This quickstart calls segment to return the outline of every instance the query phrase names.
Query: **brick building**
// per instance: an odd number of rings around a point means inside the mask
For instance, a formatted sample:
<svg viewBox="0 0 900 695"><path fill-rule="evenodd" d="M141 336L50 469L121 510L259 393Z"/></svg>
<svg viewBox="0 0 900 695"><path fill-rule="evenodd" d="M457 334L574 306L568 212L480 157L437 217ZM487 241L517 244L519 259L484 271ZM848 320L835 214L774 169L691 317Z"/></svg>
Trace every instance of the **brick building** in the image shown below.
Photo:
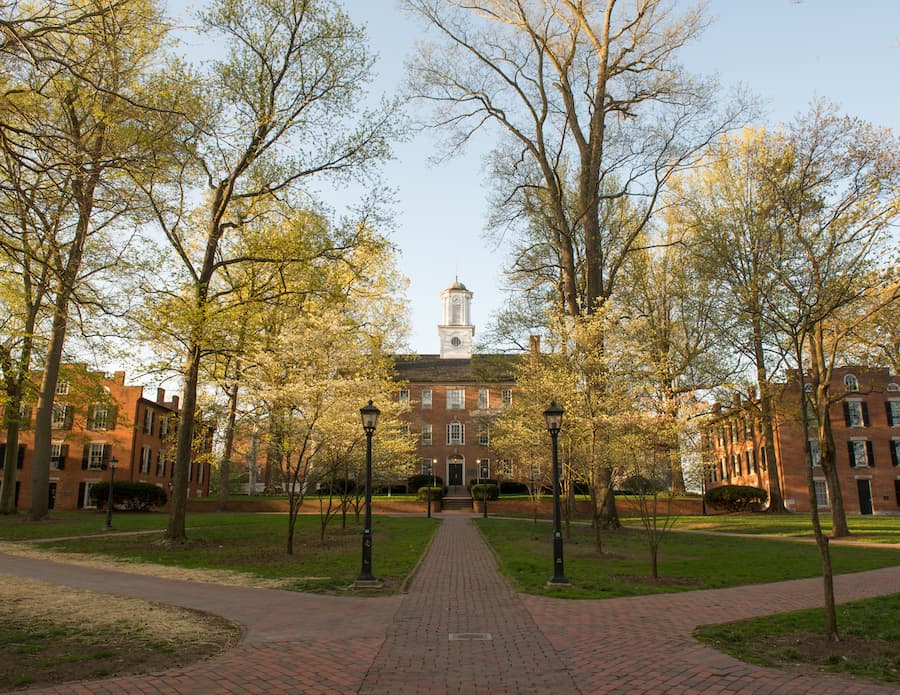
<svg viewBox="0 0 900 695"><path fill-rule="evenodd" d="M144 387L126 385L124 371L117 371L112 378L90 371L83 365L66 365L57 386L52 418L49 504L51 508L72 510L91 507L90 490L95 483L109 480L109 461L117 460L115 479L153 483L168 489L172 478L179 402L177 395L166 401L164 389L157 389L156 400L144 398ZM15 494L17 507L27 506L31 492L31 469L34 446L33 416L35 404L30 404L23 413L23 426L20 432ZM189 496L208 496L210 465L207 455L199 455L189 471ZM198 451L210 452L212 444L212 431L205 430ZM5 454L5 432L0 432L0 466Z"/></svg>
<svg viewBox="0 0 900 695"><path fill-rule="evenodd" d="M504 406L512 402L515 386L513 373L517 357L510 355L473 354L474 326L469 315L473 293L457 280L442 292L442 320L438 327L440 354L396 356L396 370L399 383L398 399L409 404L407 419L409 431L418 435L416 473L428 473L432 471L449 486L463 486L476 478L498 478L510 462L495 458L497 452L491 448L491 422Z"/></svg>
<svg viewBox="0 0 900 695"><path fill-rule="evenodd" d="M837 400L829 411L836 451L836 462L845 509L848 513L871 514L900 514L900 378L885 369L846 368L834 369L830 391ZM763 435L756 415L758 411L756 399L742 402L738 396L731 407L714 406L714 415L704 433L707 456L712 464L707 476L708 487L730 484L751 485L767 489L770 462L766 461ZM808 463L799 411L799 380L784 383L778 392L776 407L775 440L776 462L786 506L795 511L810 510L807 477ZM825 477L818 463L819 444L815 422L811 421L807 436L812 451L813 473L818 509L828 510L830 506Z"/></svg>

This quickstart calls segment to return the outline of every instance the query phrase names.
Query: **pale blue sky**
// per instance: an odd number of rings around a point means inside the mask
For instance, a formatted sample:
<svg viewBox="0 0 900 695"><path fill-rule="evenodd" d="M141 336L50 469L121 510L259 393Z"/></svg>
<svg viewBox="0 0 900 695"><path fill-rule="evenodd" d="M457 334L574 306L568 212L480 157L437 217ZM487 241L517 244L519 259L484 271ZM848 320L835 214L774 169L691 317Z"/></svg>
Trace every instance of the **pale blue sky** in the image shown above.
<svg viewBox="0 0 900 695"><path fill-rule="evenodd" d="M805 109L812 98L823 97L837 102L844 112L900 131L900 3L893 0L858 0L852 3L835 0L711 0L709 10L717 19L698 42L683 53L683 62L693 72L718 73L724 88L742 82L767 103L767 124L789 120ZM426 133L410 144L396 147L397 159L386 167L387 182L398 191L396 243L402 252L401 268L410 280L408 295L411 311L410 349L429 354L438 351L437 327L440 317L439 292L453 281L455 274L473 293L473 321L476 326L476 340L492 314L502 303L504 250L491 247L483 235L487 212L481 152L471 149L465 156L435 167L426 160L434 151L438 139ZM346 0L345 6L355 21L367 24L371 46L380 55L378 90L391 91L403 80L403 62L413 47L420 26L399 10L395 0Z"/></svg>
<svg viewBox="0 0 900 695"><path fill-rule="evenodd" d="M889 0L709 0L709 12L717 19L700 40L682 53L683 62L692 72L718 74L724 90L741 82L767 103L766 123L772 124L791 119L818 96L837 102L844 112L900 131L900 2ZM474 294L472 313L478 339L491 316L505 299L501 291L506 250L492 247L483 235L487 212L482 158L491 142L484 137L462 157L434 166L428 162L438 143L436 135L427 133L395 148L396 158L385 167L386 183L397 192L396 229L392 238L402 253L400 268L410 281L408 297L411 312L409 350L422 353L438 352L437 325L440 319L440 293L457 276ZM355 22L366 24L371 47L379 55L375 91L391 94L403 84L405 60L411 53L421 26L399 8L398 0L344 0L344 5ZM196 46L189 49L192 59L206 58ZM335 195L335 202L345 200L346 192ZM185 2L170 0L175 10Z"/></svg>

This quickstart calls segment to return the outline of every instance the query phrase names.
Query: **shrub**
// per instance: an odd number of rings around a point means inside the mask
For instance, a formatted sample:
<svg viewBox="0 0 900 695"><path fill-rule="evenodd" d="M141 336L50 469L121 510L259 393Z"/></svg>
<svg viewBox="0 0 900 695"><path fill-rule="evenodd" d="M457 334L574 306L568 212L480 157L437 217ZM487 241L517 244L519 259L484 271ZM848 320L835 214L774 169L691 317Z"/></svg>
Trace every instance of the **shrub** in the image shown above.
<svg viewBox="0 0 900 695"><path fill-rule="evenodd" d="M113 485L113 506L126 511L145 511L152 507L163 507L167 501L167 495L164 489L152 483L124 481L116 481ZM93 484L90 491L91 498L96 505L105 505L108 499L109 487L108 481Z"/></svg>
<svg viewBox="0 0 900 695"><path fill-rule="evenodd" d="M468 480L467 487L470 492L474 486L482 484L487 484L498 485L497 480L491 479L481 479L476 478Z"/></svg>
<svg viewBox="0 0 900 695"><path fill-rule="evenodd" d="M417 500L426 500L429 489L431 492L431 500L437 500L442 499L444 492L443 487L435 487L423 486L418 489L417 496Z"/></svg>
<svg viewBox="0 0 900 695"><path fill-rule="evenodd" d="M732 485L724 485L708 490L705 495L705 502L714 507L733 512L744 511L759 507L768 499L766 490L752 486Z"/></svg>
<svg viewBox="0 0 900 695"><path fill-rule="evenodd" d="M336 478L319 484L318 494L325 495L332 494L337 496L352 494L356 489L357 485L356 480L344 478Z"/></svg>
<svg viewBox="0 0 900 695"><path fill-rule="evenodd" d="M488 501L489 500L497 500L499 497L499 488L497 484L492 482L490 483L478 483L470 486L470 493L475 500L483 500L486 491Z"/></svg>
<svg viewBox="0 0 900 695"><path fill-rule="evenodd" d="M525 483L514 481L501 481L499 487L501 494L528 494L530 491L528 485Z"/></svg>
<svg viewBox="0 0 900 695"><path fill-rule="evenodd" d="M443 479L439 476L434 476L427 474L415 474L410 476L409 476L407 485L409 493L416 493L421 487L431 485L433 479L435 486L443 486Z"/></svg>
<svg viewBox="0 0 900 695"><path fill-rule="evenodd" d="M656 481L642 475L632 475L622 481L617 492L630 495L650 495L666 490L666 486L660 481Z"/></svg>

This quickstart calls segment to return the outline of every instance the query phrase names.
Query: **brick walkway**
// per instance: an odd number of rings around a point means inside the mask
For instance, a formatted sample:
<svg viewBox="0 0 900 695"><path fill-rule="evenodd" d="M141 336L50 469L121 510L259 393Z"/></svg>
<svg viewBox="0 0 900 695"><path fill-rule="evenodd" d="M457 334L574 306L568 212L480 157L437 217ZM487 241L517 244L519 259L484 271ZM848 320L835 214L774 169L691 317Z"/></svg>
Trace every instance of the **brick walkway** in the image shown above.
<svg viewBox="0 0 900 695"><path fill-rule="evenodd" d="M191 694L246 693L377 694L436 693L484 694L529 693L557 695L607 693L815 693L819 695L854 693L897 693L897 689L833 676L809 677L747 665L707 648L690 638L695 625L819 605L821 601L821 579L718 590L595 601L568 601L515 594L497 572L494 559L467 516L446 515L407 595L376 598L333 597L175 581L0 555L0 572L93 590L127 595L209 611L238 622L245 629L241 643L221 656L188 667L150 675L114 678L28 692L69 694L170 693ZM836 590L840 601L900 591L900 567L837 577Z"/></svg>

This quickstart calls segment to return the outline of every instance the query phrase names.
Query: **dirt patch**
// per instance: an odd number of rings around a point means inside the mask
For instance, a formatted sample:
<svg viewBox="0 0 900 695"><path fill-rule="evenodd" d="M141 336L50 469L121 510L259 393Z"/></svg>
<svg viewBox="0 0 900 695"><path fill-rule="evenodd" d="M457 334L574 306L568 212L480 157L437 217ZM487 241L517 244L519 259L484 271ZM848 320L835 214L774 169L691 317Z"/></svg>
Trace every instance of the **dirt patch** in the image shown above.
<svg viewBox="0 0 900 695"><path fill-rule="evenodd" d="M840 673L846 671L847 664L864 664L878 659L883 664L876 670L884 670L886 664L887 670L893 672L893 679L888 672L887 680L895 682L900 681L900 644L883 640L866 638L849 635L842 636L839 642L828 641L822 634L807 633L772 636L759 636L754 647L754 653L769 656L772 665L802 674L820 674L824 672Z"/></svg>
<svg viewBox="0 0 900 695"><path fill-rule="evenodd" d="M622 582L642 585L675 586L702 586L703 582L695 578L674 577L664 576L656 578L644 575L612 575L611 579Z"/></svg>
<svg viewBox="0 0 900 695"><path fill-rule="evenodd" d="M239 637L238 627L220 617L192 610L123 597L68 588L37 581L0 575L0 689L6 690L120 675L160 671L183 666L217 654L236 643Z"/></svg>

